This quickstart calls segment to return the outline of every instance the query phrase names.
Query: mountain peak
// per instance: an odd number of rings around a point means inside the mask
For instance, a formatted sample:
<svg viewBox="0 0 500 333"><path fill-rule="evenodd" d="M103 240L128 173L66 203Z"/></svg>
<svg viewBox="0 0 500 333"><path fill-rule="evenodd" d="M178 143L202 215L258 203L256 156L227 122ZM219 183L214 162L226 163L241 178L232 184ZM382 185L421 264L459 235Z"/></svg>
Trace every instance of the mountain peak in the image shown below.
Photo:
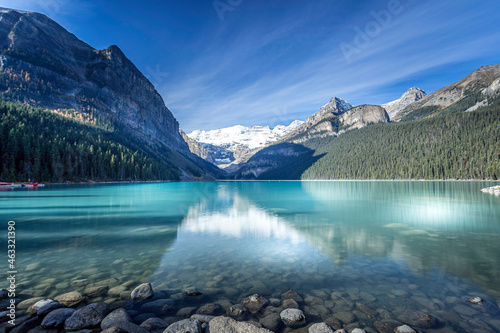
<svg viewBox="0 0 500 333"><path fill-rule="evenodd" d="M391 119L398 114L399 110L400 111L409 105L423 98L427 95L424 90L416 87L411 87L398 99L385 104L381 105L388 113Z"/></svg>

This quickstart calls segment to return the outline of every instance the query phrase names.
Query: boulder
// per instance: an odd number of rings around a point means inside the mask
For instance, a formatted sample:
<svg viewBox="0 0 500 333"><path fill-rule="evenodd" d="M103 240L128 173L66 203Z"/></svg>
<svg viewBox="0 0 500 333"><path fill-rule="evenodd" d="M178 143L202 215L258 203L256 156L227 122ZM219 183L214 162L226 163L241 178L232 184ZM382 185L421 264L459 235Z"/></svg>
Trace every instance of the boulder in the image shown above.
<svg viewBox="0 0 500 333"><path fill-rule="evenodd" d="M124 308L120 308L113 311L106 316L102 321L100 325L101 329L104 330L111 327L117 327L115 324L119 322L132 322L132 321L129 315Z"/></svg>
<svg viewBox="0 0 500 333"><path fill-rule="evenodd" d="M264 317L259 320L263 327L275 332L278 331L278 330L281 325L281 319L279 314L277 313L272 313Z"/></svg>
<svg viewBox="0 0 500 333"><path fill-rule="evenodd" d="M192 297L196 296L200 296L203 295L202 293L195 288L191 288L184 290L183 293L186 296Z"/></svg>
<svg viewBox="0 0 500 333"><path fill-rule="evenodd" d="M260 328L252 324L245 322L239 322L231 318L225 317L215 317L209 324L209 331L213 333L272 333L272 331L264 328ZM172 331L167 333L173 333Z"/></svg>
<svg viewBox="0 0 500 333"><path fill-rule="evenodd" d="M149 299L153 297L154 297L154 292L150 283L143 283L135 288L132 292L130 298L131 296L132 301L141 301Z"/></svg>
<svg viewBox="0 0 500 333"><path fill-rule="evenodd" d="M37 313L38 310L44 306L52 303L56 303L56 302L50 299L43 299L30 306L27 311L28 314L32 314Z"/></svg>
<svg viewBox="0 0 500 333"><path fill-rule="evenodd" d="M267 299L257 294L253 294L242 301L242 303L250 312L254 314L258 312L268 303Z"/></svg>
<svg viewBox="0 0 500 333"><path fill-rule="evenodd" d="M335 332L330 326L325 323L318 323L311 325L308 330L309 333L333 333Z"/></svg>
<svg viewBox="0 0 500 333"><path fill-rule="evenodd" d="M164 333L202 333L201 327L201 323L198 320L194 319L185 319L174 323L167 327ZM216 330L212 332L217 332Z"/></svg>
<svg viewBox="0 0 500 333"><path fill-rule="evenodd" d="M68 331L74 331L81 330L87 328L91 328L99 326L103 320L109 312L109 304L105 303L94 303L86 306L74 312L65 322L65 329Z"/></svg>
<svg viewBox="0 0 500 333"><path fill-rule="evenodd" d="M73 315L76 310L68 308L61 308L52 311L46 315L41 324L42 328L56 328L62 326L67 319Z"/></svg>
<svg viewBox="0 0 500 333"><path fill-rule="evenodd" d="M398 327L393 331L396 333L416 333L416 331L407 325L403 325Z"/></svg>
<svg viewBox="0 0 500 333"><path fill-rule="evenodd" d="M159 330L164 331L164 329L168 327L168 323L161 319L156 317L154 317L146 320L142 323L139 326L149 331L154 331Z"/></svg>
<svg viewBox="0 0 500 333"><path fill-rule="evenodd" d="M194 314L189 318L198 320L202 323L208 323L216 316L206 315L198 314Z"/></svg>
<svg viewBox="0 0 500 333"><path fill-rule="evenodd" d="M229 307L227 311L227 316L239 321L243 320L246 316L248 312L248 311L244 306L240 304L236 304Z"/></svg>
<svg viewBox="0 0 500 333"><path fill-rule="evenodd" d="M288 327L294 328L298 328L304 326L306 323L306 319L303 312L301 310L297 309L285 309L280 313L280 317L284 324Z"/></svg>
<svg viewBox="0 0 500 333"><path fill-rule="evenodd" d="M36 314L37 314L38 317L43 317L52 311L58 309L63 308L65 307L63 303L57 302L51 302L39 308Z"/></svg>

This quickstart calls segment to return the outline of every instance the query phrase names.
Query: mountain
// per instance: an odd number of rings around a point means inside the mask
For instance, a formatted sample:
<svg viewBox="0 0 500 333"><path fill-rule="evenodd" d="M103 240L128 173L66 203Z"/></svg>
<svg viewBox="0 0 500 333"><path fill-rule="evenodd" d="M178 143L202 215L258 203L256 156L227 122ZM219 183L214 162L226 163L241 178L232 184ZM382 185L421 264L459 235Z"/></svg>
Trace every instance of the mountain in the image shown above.
<svg viewBox="0 0 500 333"><path fill-rule="evenodd" d="M315 163L319 158L309 144L312 142L329 142L333 138L351 130L362 128L371 124L386 123L390 121L387 112L381 106L373 105L361 105L344 111L337 108L331 108L329 112L323 112L321 117L317 117L318 113L308 118L318 120L311 123L311 127L303 131L295 131L285 138L278 144L266 148L258 152L250 158L247 162L240 165L234 176L236 178L248 179L265 177L278 173L282 179L300 179L301 175L306 169L305 167Z"/></svg>
<svg viewBox="0 0 500 333"><path fill-rule="evenodd" d="M309 139L318 136L325 135L325 133L331 133L334 129L329 125L331 125L327 120L342 114L353 107L351 104L342 99L334 96L328 103L319 109L319 111L307 117L304 123L299 126L285 137L285 140L289 140L292 138L300 137L304 139ZM303 134L308 133L307 136Z"/></svg>
<svg viewBox="0 0 500 333"><path fill-rule="evenodd" d="M405 92L400 98L391 102L381 105L387 112L390 118L392 119L397 116L400 111L409 105L425 97L427 93L421 89L416 87L412 87Z"/></svg>
<svg viewBox="0 0 500 333"><path fill-rule="evenodd" d="M383 106L367 105L357 106L343 112L315 114L308 126L303 125L279 142L259 151L230 176L237 179L436 179L500 179L500 136L496 135L500 126L500 65L483 66L456 83L413 102L423 91L412 88L397 101L384 105L394 112L398 106L411 103L395 112L397 122L390 122L388 114Z"/></svg>
<svg viewBox="0 0 500 333"><path fill-rule="evenodd" d="M481 67L457 82L440 89L416 102L409 105L398 112L393 120L396 121L403 121L414 120L445 113L472 111L480 107L489 105L491 100L498 94L500 85L500 65L490 65Z"/></svg>
<svg viewBox="0 0 500 333"><path fill-rule="evenodd" d="M211 163L215 163L215 157L214 153L211 152L204 148L196 141L188 136L184 131L180 130L180 132L183 138L188 145L191 152L192 153L205 160Z"/></svg>
<svg viewBox="0 0 500 333"><path fill-rule="evenodd" d="M179 124L165 104L162 98L151 83L124 54L116 45L103 50L97 50L82 41L45 15L37 13L0 8L0 99L44 108L86 124L103 128L114 134L116 140L127 137L134 142L132 149L141 151L152 158L168 163L172 163L182 170L185 176L214 176L220 173L208 163L190 152L189 147L179 131Z"/></svg>
<svg viewBox="0 0 500 333"><path fill-rule="evenodd" d="M247 158L249 154L278 141L301 125L303 121L295 120L289 126L278 125L273 128L266 126L253 126L247 127L239 125L210 131L196 130L188 134L189 137L197 142L206 150L215 156L215 164L220 165L224 165L234 163L238 163Z"/></svg>

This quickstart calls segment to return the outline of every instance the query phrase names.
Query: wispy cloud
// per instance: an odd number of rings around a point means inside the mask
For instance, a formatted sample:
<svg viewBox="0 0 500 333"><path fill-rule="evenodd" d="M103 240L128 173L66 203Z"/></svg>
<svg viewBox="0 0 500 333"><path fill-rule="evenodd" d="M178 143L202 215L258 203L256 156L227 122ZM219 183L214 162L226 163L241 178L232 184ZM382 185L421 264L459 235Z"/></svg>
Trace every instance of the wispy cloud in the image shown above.
<svg viewBox="0 0 500 333"><path fill-rule="evenodd" d="M451 2L435 4L428 1L417 4L406 1L402 12L393 18L391 25L374 38L367 47L348 65L339 47L340 42L352 39L355 33L353 29L333 30L308 52L304 52L298 57L287 53L287 47L276 47L304 28L310 18L287 21L285 17L279 25L283 28L270 32L260 29L243 30L236 35L231 43L224 43L225 49L217 49L220 45L219 35L210 40L214 48L208 51L200 49L200 56L183 77L178 76L174 82L159 88L183 128L189 131L195 129L210 129L238 124L245 125L287 123L297 118L302 119L316 111L334 95L344 98L354 104L388 102L380 98L387 95L380 92L385 87L410 79L419 73L455 63L459 63L494 54L497 50L490 45L499 45L500 37L498 30L490 30L478 35L478 27L467 26L488 14L486 6L473 12L450 9ZM351 27L362 26L370 16L357 15L359 21L351 23ZM285 62L288 66L281 66L279 62ZM292 44L291 50L296 50Z"/></svg>

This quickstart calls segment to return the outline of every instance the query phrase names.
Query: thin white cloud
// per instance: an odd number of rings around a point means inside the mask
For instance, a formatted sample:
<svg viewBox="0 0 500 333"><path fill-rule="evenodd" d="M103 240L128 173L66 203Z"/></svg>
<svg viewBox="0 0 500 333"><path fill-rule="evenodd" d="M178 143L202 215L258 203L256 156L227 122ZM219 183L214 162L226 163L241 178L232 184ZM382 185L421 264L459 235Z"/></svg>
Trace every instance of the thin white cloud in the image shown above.
<svg viewBox="0 0 500 333"><path fill-rule="evenodd" d="M200 57L198 64L213 63L213 57L221 57L216 66L202 70L202 66L194 66L198 72L187 72L185 81L162 87L161 92L182 126L188 131L195 129L211 129L239 124L245 125L286 123L296 117L303 118L316 111L334 95L355 103L383 102L376 92L382 88L409 79L419 73L450 64L463 62L485 56L494 51L490 46L500 41L500 33L492 30L479 36L463 36L458 44L455 30L468 24L471 18L475 20L485 13L467 13L449 18L443 17L448 6L438 4L429 9L430 3L408 6L399 16L395 16L391 25L380 32L352 63L348 64L340 51L338 37L335 33L324 43L331 45L329 52L314 54L288 69L266 73L258 70L258 58L254 59L262 48L279 41L283 35L279 32L259 40L259 31L253 35L244 32L239 43L232 44L230 53L207 53ZM256 78L241 85L238 79L253 72L257 73ZM228 68L238 68L237 76L227 72ZM232 83L236 86L232 89L220 88ZM258 41L250 47L246 41ZM297 27L292 24L285 34ZM356 22L361 26L367 22Z"/></svg>

